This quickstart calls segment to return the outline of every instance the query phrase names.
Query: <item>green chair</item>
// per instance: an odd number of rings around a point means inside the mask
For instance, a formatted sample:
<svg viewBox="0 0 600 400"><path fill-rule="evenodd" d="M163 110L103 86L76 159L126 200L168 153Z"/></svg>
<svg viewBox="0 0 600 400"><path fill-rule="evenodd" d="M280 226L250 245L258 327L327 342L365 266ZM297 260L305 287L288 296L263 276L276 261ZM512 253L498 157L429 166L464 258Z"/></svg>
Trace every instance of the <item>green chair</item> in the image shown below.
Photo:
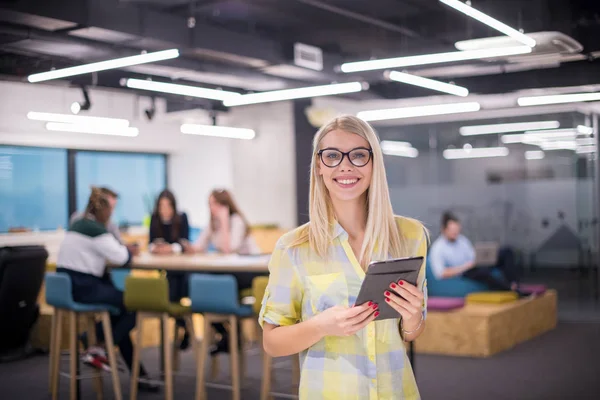
<svg viewBox="0 0 600 400"><path fill-rule="evenodd" d="M139 377L139 366L144 318L160 318L162 329L161 336L163 340L162 346L164 367L165 385L165 399L173 400L173 382L172 377L173 371L171 345L168 339L168 323L169 317L184 319L188 330L192 336L192 346L196 346L196 340L190 307L169 301L168 280L164 277L154 278L127 276L125 283L124 301L128 310L137 312L136 326L137 334L134 348L130 395L131 400L135 400L137 396L137 385Z"/></svg>

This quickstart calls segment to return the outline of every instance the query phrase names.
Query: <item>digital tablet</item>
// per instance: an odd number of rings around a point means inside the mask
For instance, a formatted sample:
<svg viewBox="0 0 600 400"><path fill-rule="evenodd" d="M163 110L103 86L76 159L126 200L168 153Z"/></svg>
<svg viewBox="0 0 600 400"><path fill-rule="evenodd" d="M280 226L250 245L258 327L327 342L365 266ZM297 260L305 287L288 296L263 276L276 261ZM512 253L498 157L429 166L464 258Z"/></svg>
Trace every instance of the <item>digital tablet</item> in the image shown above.
<svg viewBox="0 0 600 400"><path fill-rule="evenodd" d="M409 258L393 259L385 261L378 261L370 263L364 280L362 284L355 304L360 305L366 302L373 301L379 305L379 314L376 320L382 320L399 317L398 312L391 307L385 300L384 292L390 289L390 284L402 280L416 286L418 277L423 261L423 257L411 257Z"/></svg>

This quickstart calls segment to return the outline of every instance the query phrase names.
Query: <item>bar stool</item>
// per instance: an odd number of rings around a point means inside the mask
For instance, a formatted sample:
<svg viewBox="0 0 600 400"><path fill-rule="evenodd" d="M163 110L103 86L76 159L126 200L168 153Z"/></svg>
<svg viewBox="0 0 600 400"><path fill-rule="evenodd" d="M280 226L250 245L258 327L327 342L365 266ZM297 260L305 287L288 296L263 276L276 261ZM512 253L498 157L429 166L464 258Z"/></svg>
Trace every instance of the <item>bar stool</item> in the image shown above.
<svg viewBox="0 0 600 400"><path fill-rule="evenodd" d="M110 305L96 304L84 304L75 302L72 297L72 283L69 275L65 273L47 273L45 277L45 286L46 302L55 308L52 320L50 351L50 387L53 400L58 399L58 389L60 377L59 366L62 338L62 316L68 317L70 324L69 328L70 382L70 399L75 400L78 396L77 380L81 378L77 375L78 357L77 335L78 336L77 322L78 315L85 315L86 319L90 345L96 345L95 314L101 315L105 339L105 344L111 370L112 379L115 399L121 400L122 398L110 319L110 314L118 314L120 310ZM98 400L103 398L101 374L97 374L94 378L94 385Z"/></svg>
<svg viewBox="0 0 600 400"><path fill-rule="evenodd" d="M240 360L238 346L238 319L253 316L252 306L246 305L240 305L237 282L233 276L227 275L194 274L190 276L189 287L189 295L191 299L191 308L193 313L203 313L204 324L202 345L197 347L198 355L196 400L206 399L205 382L205 366L208 350L209 338L211 334L211 324L215 322L230 322L229 346L231 357L230 361L232 381L232 394L233 400L240 400Z"/></svg>
<svg viewBox="0 0 600 400"><path fill-rule="evenodd" d="M173 374L171 346L168 339L168 317L185 318L187 328L192 336L192 344L195 354L196 340L190 307L169 301L168 281L165 277L153 278L128 276L125 281L124 303L128 310L137 311L136 326L137 333L134 348L130 395L130 400L135 400L137 396L137 387L139 376L139 370L141 347L143 335L143 321L147 318L160 318L162 327L161 337L162 337L165 384L165 399L173 400Z"/></svg>

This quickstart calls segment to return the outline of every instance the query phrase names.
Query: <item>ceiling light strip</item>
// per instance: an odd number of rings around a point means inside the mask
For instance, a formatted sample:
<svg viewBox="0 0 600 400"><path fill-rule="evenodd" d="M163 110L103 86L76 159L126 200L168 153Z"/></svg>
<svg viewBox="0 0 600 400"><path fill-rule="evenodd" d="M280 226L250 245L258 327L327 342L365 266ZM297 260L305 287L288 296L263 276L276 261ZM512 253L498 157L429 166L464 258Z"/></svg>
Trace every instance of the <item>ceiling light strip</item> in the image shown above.
<svg viewBox="0 0 600 400"><path fill-rule="evenodd" d="M484 125L464 126L459 129L460 134L463 136L468 136L489 134L493 134L513 132L521 132L534 130L553 129L561 127L559 121L537 121L533 122L522 122L516 123L496 124Z"/></svg>
<svg viewBox="0 0 600 400"><path fill-rule="evenodd" d="M116 69L136 65L171 59L179 57L179 52L176 48L157 52L148 53L127 57L109 60L72 67L34 74L28 76L28 81L33 83L89 73L112 69Z"/></svg>
<svg viewBox="0 0 600 400"><path fill-rule="evenodd" d="M443 53L421 55L364 61L345 63L341 65L341 71L347 73L383 69L389 69L414 66L453 62L478 59L483 59L508 56L531 53L532 49L528 46L510 46L512 47L484 49L467 51L458 51Z"/></svg>
<svg viewBox="0 0 600 400"><path fill-rule="evenodd" d="M489 147L485 148L456 149L447 149L443 151L443 157L448 160L457 159L487 158L492 157L501 157L508 156L509 152L508 148L504 147Z"/></svg>
<svg viewBox="0 0 600 400"><path fill-rule="evenodd" d="M478 10L458 0L438 0L441 2L468 16L473 18L510 37L529 47L535 47L536 41L530 37L515 29Z"/></svg>
<svg viewBox="0 0 600 400"><path fill-rule="evenodd" d="M255 131L251 129L231 127L214 126L210 125L186 124L182 124L180 128L181 133L188 134L206 136L210 136L226 138L241 139L249 140L255 138Z"/></svg>
<svg viewBox="0 0 600 400"><path fill-rule="evenodd" d="M531 106L555 104L572 103L577 102L600 101L600 92L593 93L578 93L572 94L550 95L539 96L521 97L517 100L519 106Z"/></svg>
<svg viewBox="0 0 600 400"><path fill-rule="evenodd" d="M530 151L526 151L524 155L526 160L540 160L544 158L545 157L545 153L543 151L539 150L534 150Z"/></svg>
<svg viewBox="0 0 600 400"><path fill-rule="evenodd" d="M473 112L479 111L481 108L480 104L476 102L467 102L463 103L455 103L408 107L389 109L361 111L357 115L358 117L366 121L375 121L393 119L398 119L416 117L440 115Z"/></svg>
<svg viewBox="0 0 600 400"><path fill-rule="evenodd" d="M469 92L467 88L431 79L418 76L396 71L391 71L385 74L387 78L391 80L425 88L458 96L463 97L468 96Z"/></svg>
<svg viewBox="0 0 600 400"><path fill-rule="evenodd" d="M122 83L128 88L152 91L157 92L201 98L223 101L229 99L242 96L240 94L235 92L198 87L194 86L177 84L137 79L127 79Z"/></svg>
<svg viewBox="0 0 600 400"><path fill-rule="evenodd" d="M130 127L106 126L95 126L87 124L83 125L65 123L55 122L48 122L46 125L46 129L50 131L72 132L76 133L97 134L104 135L121 136L134 137L138 136L139 132L138 128Z"/></svg>
<svg viewBox="0 0 600 400"><path fill-rule="evenodd" d="M72 124L85 125L106 126L126 128L130 124L129 120L123 119L86 116L82 116L67 114L62 114L30 111L27 115L27 118L31 120L47 122L51 122Z"/></svg>
<svg viewBox="0 0 600 400"><path fill-rule="evenodd" d="M307 87L272 91L248 94L233 98L224 100L224 105L229 107L236 106L262 103L295 99L317 97L357 92L368 89L368 85L360 82L350 82L344 83Z"/></svg>

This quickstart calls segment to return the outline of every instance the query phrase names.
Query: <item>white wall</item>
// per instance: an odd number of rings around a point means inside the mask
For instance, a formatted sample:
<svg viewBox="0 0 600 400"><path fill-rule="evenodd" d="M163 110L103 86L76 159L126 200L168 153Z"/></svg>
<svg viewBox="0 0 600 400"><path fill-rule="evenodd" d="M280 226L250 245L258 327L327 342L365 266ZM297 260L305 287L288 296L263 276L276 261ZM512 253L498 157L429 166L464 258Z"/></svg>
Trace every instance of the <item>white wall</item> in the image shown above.
<svg viewBox="0 0 600 400"><path fill-rule="evenodd" d="M68 113L71 102L83 100L80 89L58 85L30 84L11 82L0 82L0 144L6 144L81 149L167 153L170 157L168 175L170 188L176 193L181 209L187 211L193 225L205 225L208 220L207 198L210 191L216 187L232 188L238 201L252 223L276 223L287 229L295 225L294 189L293 134L293 118L290 103L234 109L230 114L219 120L219 124L254 127L257 131L257 140L243 141L180 134L179 127L181 120L195 120L201 123L207 123L206 113L196 111L174 115L164 115L164 102L157 101L157 114L152 122L147 121L143 111L149 104L149 99L120 91L89 89L92 105L89 115L130 119L131 125L139 128L140 134L135 138L90 134L51 132L46 130L43 122L31 121L25 117L29 111ZM279 159L288 157L274 169L267 162L267 156L274 153Z"/></svg>

